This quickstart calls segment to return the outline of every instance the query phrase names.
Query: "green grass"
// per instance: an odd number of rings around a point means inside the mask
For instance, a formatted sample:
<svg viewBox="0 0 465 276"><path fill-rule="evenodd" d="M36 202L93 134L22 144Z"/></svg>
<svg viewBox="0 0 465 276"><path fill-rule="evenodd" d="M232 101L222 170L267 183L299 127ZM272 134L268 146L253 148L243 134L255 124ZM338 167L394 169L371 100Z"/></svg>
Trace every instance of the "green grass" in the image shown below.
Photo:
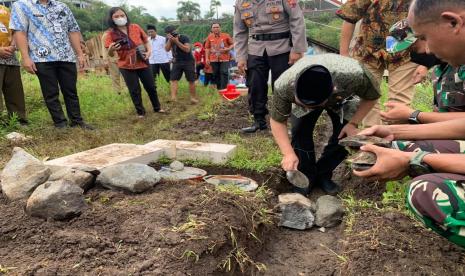
<svg viewBox="0 0 465 276"><path fill-rule="evenodd" d="M431 82L427 81L416 85L415 89L416 89L415 95L412 102L412 108L427 112L433 110L433 90ZM388 87L387 83L383 80L381 87L382 95L380 101L382 105L387 101L388 93L387 95Z"/></svg>
<svg viewBox="0 0 465 276"><path fill-rule="evenodd" d="M159 139L177 139L181 137L172 137L170 129L177 123L190 117L209 112L221 103L220 97L212 89L197 86L197 91L202 104L193 106L189 102L188 85L186 81L179 82L178 103L169 103L169 84L162 78L157 79L158 93L162 106L171 113L164 115L152 113L150 102L144 89L142 92L143 102L148 114L144 120L137 119L134 107L127 90L122 91L120 96L113 90L110 78L104 75L93 73L79 76L77 85L82 115L85 121L96 127L98 131L85 131L73 128L58 130L53 127L52 121L43 101L38 80L35 76L23 72L22 76L26 98L26 104L30 125L26 127L20 127L16 120L11 120L5 124L0 126L0 166L1 168L11 155L11 144L2 137L12 131L17 131L33 137L31 141L21 146L40 159L49 158L54 158L111 143L133 143L140 144ZM64 110L65 110L62 97L61 100Z"/></svg>

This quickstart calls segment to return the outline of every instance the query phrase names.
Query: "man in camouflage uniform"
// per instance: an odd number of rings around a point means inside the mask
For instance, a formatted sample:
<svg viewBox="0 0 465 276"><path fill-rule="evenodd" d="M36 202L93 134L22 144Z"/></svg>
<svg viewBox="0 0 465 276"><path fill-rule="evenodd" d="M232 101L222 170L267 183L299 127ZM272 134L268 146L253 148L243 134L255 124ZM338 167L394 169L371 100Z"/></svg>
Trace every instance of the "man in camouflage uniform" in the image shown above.
<svg viewBox="0 0 465 276"><path fill-rule="evenodd" d="M265 118L268 112L267 107L268 81L269 71L271 70L273 88L275 80L292 64L302 57L307 49L305 24L302 12L296 0L236 0L234 20L234 46L239 69L242 74L247 69L247 85L249 89L249 109L254 118L254 125L241 130L246 133L253 133L259 130L266 130L267 126Z"/></svg>
<svg viewBox="0 0 465 276"><path fill-rule="evenodd" d="M283 155L281 164L284 171L300 170L307 176L312 184L320 186L326 193L333 194L338 192L339 188L331 179L333 171L346 157L347 151L337 143L339 138L356 134L358 126L380 96L379 86L369 71L359 62L353 59L333 54L324 54L320 55L305 56L279 77L275 84L275 90L272 100L270 121L273 135ZM316 163L313 138L314 127L324 109L329 116L333 126L333 132L319 160ZM288 138L287 121L291 117L292 129L292 143ZM309 189L296 189L296 191L305 194L309 193Z"/></svg>
<svg viewBox="0 0 465 276"><path fill-rule="evenodd" d="M412 124L425 123L431 123L460 118L465 118L465 86L465 66L461 65L457 67L440 61L433 54L427 53L426 44L424 40L418 40L414 35L405 18L393 25L390 30L390 34L387 38L387 48L388 52L396 54L397 53L408 51L412 59L415 63L423 65L429 68L437 64L433 70L434 112L426 112L412 109L408 105L401 103L389 102L384 105L390 109L385 112L381 112L381 116L385 121L392 122L408 122Z"/></svg>
<svg viewBox="0 0 465 276"><path fill-rule="evenodd" d="M385 70L389 70L389 79L388 84L389 88L388 97L388 101L400 102L409 105L413 98L415 90L414 84L422 81L427 72L427 68L414 63L410 61L410 57L408 52L404 52L396 54L389 54L386 50L386 37L389 33L389 29L393 24L401 19L406 18L410 0L351 0L342 5L336 14L338 16L344 20L341 32L340 51L341 55L349 56L349 46L357 21L361 20L360 32L356 40L352 53L353 57L361 61L377 78L380 83ZM363 123L366 127L374 125L381 124L380 111L380 106L378 102L373 109L366 117Z"/></svg>

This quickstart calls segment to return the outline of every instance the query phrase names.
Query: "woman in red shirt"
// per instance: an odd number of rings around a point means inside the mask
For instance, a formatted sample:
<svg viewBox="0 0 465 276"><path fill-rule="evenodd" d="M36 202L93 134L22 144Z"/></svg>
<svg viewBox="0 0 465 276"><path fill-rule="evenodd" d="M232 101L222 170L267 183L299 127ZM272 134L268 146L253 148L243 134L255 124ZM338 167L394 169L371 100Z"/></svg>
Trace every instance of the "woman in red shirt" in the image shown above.
<svg viewBox="0 0 465 276"><path fill-rule="evenodd" d="M200 42L196 42L193 44L194 48L194 54L196 73L196 79L198 79L200 74L200 70L204 69L205 63L205 51L202 44Z"/></svg>
<svg viewBox="0 0 465 276"><path fill-rule="evenodd" d="M106 37L105 46L108 50L108 55L113 56L115 51L119 54L118 66L128 88L130 95L135 107L139 118L143 118L145 114L145 109L142 102L141 91L139 80L143 85L149 97L153 107L154 112L162 113L166 112L161 109L152 72L148 64L148 59L151 54L151 45L146 34L139 25L130 23L127 13L120 7L114 7L109 10L107 21L110 28Z"/></svg>

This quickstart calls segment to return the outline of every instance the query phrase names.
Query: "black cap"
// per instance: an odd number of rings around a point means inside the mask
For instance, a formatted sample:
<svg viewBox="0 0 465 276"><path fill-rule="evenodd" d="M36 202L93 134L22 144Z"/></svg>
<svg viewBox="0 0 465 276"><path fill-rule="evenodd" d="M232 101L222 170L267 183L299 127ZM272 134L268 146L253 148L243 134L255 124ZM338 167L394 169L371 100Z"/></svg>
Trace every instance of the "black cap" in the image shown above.
<svg viewBox="0 0 465 276"><path fill-rule="evenodd" d="M175 28L177 27L170 25L166 27L165 28L165 32L166 34L170 34L177 29Z"/></svg>
<svg viewBox="0 0 465 276"><path fill-rule="evenodd" d="M306 105L312 106L321 104L330 97L333 91L333 84L331 75L327 68L323 66L319 65L315 65L302 72L298 79L296 83L295 95L298 100L302 103Z"/></svg>

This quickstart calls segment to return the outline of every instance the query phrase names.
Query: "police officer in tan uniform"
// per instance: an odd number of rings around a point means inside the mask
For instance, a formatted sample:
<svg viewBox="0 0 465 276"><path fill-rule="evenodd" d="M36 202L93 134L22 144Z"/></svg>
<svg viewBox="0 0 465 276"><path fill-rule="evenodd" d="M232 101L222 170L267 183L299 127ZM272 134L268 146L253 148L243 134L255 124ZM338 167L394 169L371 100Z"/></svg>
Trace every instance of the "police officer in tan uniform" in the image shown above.
<svg viewBox="0 0 465 276"><path fill-rule="evenodd" d="M303 56L307 49L305 25L303 14L296 0L236 0L234 22L234 43L239 70L242 72L247 71L247 82L249 90L249 111L254 117L254 123L251 127L243 128L242 131L246 133L253 133L259 130L267 130L267 124L265 118L267 114L268 87L267 83L270 69L272 76L272 85L274 89L274 81L291 65Z"/></svg>

